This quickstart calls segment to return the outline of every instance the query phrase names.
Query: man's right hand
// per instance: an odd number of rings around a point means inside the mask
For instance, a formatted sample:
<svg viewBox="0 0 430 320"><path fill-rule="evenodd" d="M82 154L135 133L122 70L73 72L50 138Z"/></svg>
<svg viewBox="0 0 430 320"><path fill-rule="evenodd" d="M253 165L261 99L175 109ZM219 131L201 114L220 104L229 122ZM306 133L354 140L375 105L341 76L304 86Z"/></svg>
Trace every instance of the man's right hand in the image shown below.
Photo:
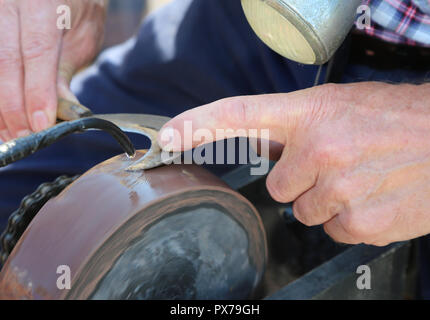
<svg viewBox="0 0 430 320"><path fill-rule="evenodd" d="M55 124L57 109L57 95L69 100L77 101L69 88L70 81L74 73L92 60L98 51L102 43L106 4L104 0L0 0L0 140L6 141L48 128ZM57 19L61 16L57 12L57 8L62 5L69 6L71 14L71 29L61 30L57 25Z"/></svg>
<svg viewBox="0 0 430 320"><path fill-rule="evenodd" d="M255 96L233 97L217 101L185 112L166 123L159 135L159 144L167 151L177 151L186 150L227 137L232 138L231 133L223 136L219 132L233 132L236 136L261 137L262 130L270 129L270 140L284 146L281 157L267 178L267 189L274 199L283 203L294 202L293 209L295 217L307 226L323 225L326 232L337 242L352 244L364 243L381 246L430 234L430 85L397 85L374 82L362 82L347 84L330 84L293 92Z"/></svg>

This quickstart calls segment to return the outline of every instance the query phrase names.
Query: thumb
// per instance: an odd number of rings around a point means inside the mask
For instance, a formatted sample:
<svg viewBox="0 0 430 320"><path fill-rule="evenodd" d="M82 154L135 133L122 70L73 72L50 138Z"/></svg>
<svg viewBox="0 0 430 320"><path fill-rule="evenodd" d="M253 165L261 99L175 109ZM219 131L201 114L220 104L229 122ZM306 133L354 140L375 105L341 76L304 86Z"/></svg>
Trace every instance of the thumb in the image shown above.
<svg viewBox="0 0 430 320"><path fill-rule="evenodd" d="M58 105L57 114L57 118L66 121L74 120L80 118L91 115L91 111L87 108L81 105L76 97L70 89L70 83L73 76L75 72L75 68L70 64L68 64L62 61L59 66L57 82Z"/></svg>

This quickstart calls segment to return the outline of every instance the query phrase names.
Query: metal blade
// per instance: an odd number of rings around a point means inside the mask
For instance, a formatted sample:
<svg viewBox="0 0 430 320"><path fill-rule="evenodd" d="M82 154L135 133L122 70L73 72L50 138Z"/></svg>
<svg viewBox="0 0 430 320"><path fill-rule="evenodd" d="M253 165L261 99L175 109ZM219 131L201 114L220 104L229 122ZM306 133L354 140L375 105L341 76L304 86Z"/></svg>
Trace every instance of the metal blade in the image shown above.
<svg viewBox="0 0 430 320"><path fill-rule="evenodd" d="M117 125L122 131L140 134L145 136L151 140L151 146L145 156L135 163L126 169L132 171L146 170L158 167L164 165L161 155L162 151L158 144L157 139L158 132L171 118L163 116L140 114L108 114L104 115L94 115L94 117L110 121ZM167 160L170 162L182 155L180 152L174 154Z"/></svg>

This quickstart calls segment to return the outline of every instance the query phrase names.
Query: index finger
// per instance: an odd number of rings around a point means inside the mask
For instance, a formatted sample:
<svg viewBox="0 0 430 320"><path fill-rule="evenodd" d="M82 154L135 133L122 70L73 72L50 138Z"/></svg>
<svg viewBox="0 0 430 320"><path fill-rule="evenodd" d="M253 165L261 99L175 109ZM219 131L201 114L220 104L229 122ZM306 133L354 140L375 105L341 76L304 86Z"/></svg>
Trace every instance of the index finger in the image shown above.
<svg viewBox="0 0 430 320"><path fill-rule="evenodd" d="M169 151L180 151L193 148L203 143L209 143L217 140L242 136L260 138L262 130L270 130L270 140L285 145L293 138L296 128L313 115L312 89L283 94L273 94L253 96L244 96L224 99L184 112L167 123L160 132L158 138L160 146ZM189 141L189 133L193 135L200 130L206 130L212 134L202 135L204 139ZM217 135L217 130L233 129L224 137Z"/></svg>
<svg viewBox="0 0 430 320"><path fill-rule="evenodd" d="M23 66L21 57L19 40L20 36L19 31L19 15L17 5L11 1L6 1L1 3L0 8L0 30L4 30L0 34L0 111L2 120L0 122L0 134L4 140L29 134L30 126L28 122L24 107L23 86Z"/></svg>
<svg viewBox="0 0 430 320"><path fill-rule="evenodd" d="M57 28L57 21L55 1L31 0L33 1L22 1L20 9L21 33L22 54L25 72L24 79L25 105L28 117L34 131L40 131L55 123L57 106L57 80L58 64L61 45L62 34L62 30Z"/></svg>

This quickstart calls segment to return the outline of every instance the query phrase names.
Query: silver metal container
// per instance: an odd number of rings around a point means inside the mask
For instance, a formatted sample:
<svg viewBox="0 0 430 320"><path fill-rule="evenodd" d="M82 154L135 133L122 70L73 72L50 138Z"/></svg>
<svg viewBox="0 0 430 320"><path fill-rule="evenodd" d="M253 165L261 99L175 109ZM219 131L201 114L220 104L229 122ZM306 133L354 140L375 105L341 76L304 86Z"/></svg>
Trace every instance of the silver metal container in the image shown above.
<svg viewBox="0 0 430 320"><path fill-rule="evenodd" d="M243 9L250 25L262 41L275 51L285 57L304 64L323 64L328 61L340 46L354 23L358 7L362 4L362 0L241 0Z"/></svg>

